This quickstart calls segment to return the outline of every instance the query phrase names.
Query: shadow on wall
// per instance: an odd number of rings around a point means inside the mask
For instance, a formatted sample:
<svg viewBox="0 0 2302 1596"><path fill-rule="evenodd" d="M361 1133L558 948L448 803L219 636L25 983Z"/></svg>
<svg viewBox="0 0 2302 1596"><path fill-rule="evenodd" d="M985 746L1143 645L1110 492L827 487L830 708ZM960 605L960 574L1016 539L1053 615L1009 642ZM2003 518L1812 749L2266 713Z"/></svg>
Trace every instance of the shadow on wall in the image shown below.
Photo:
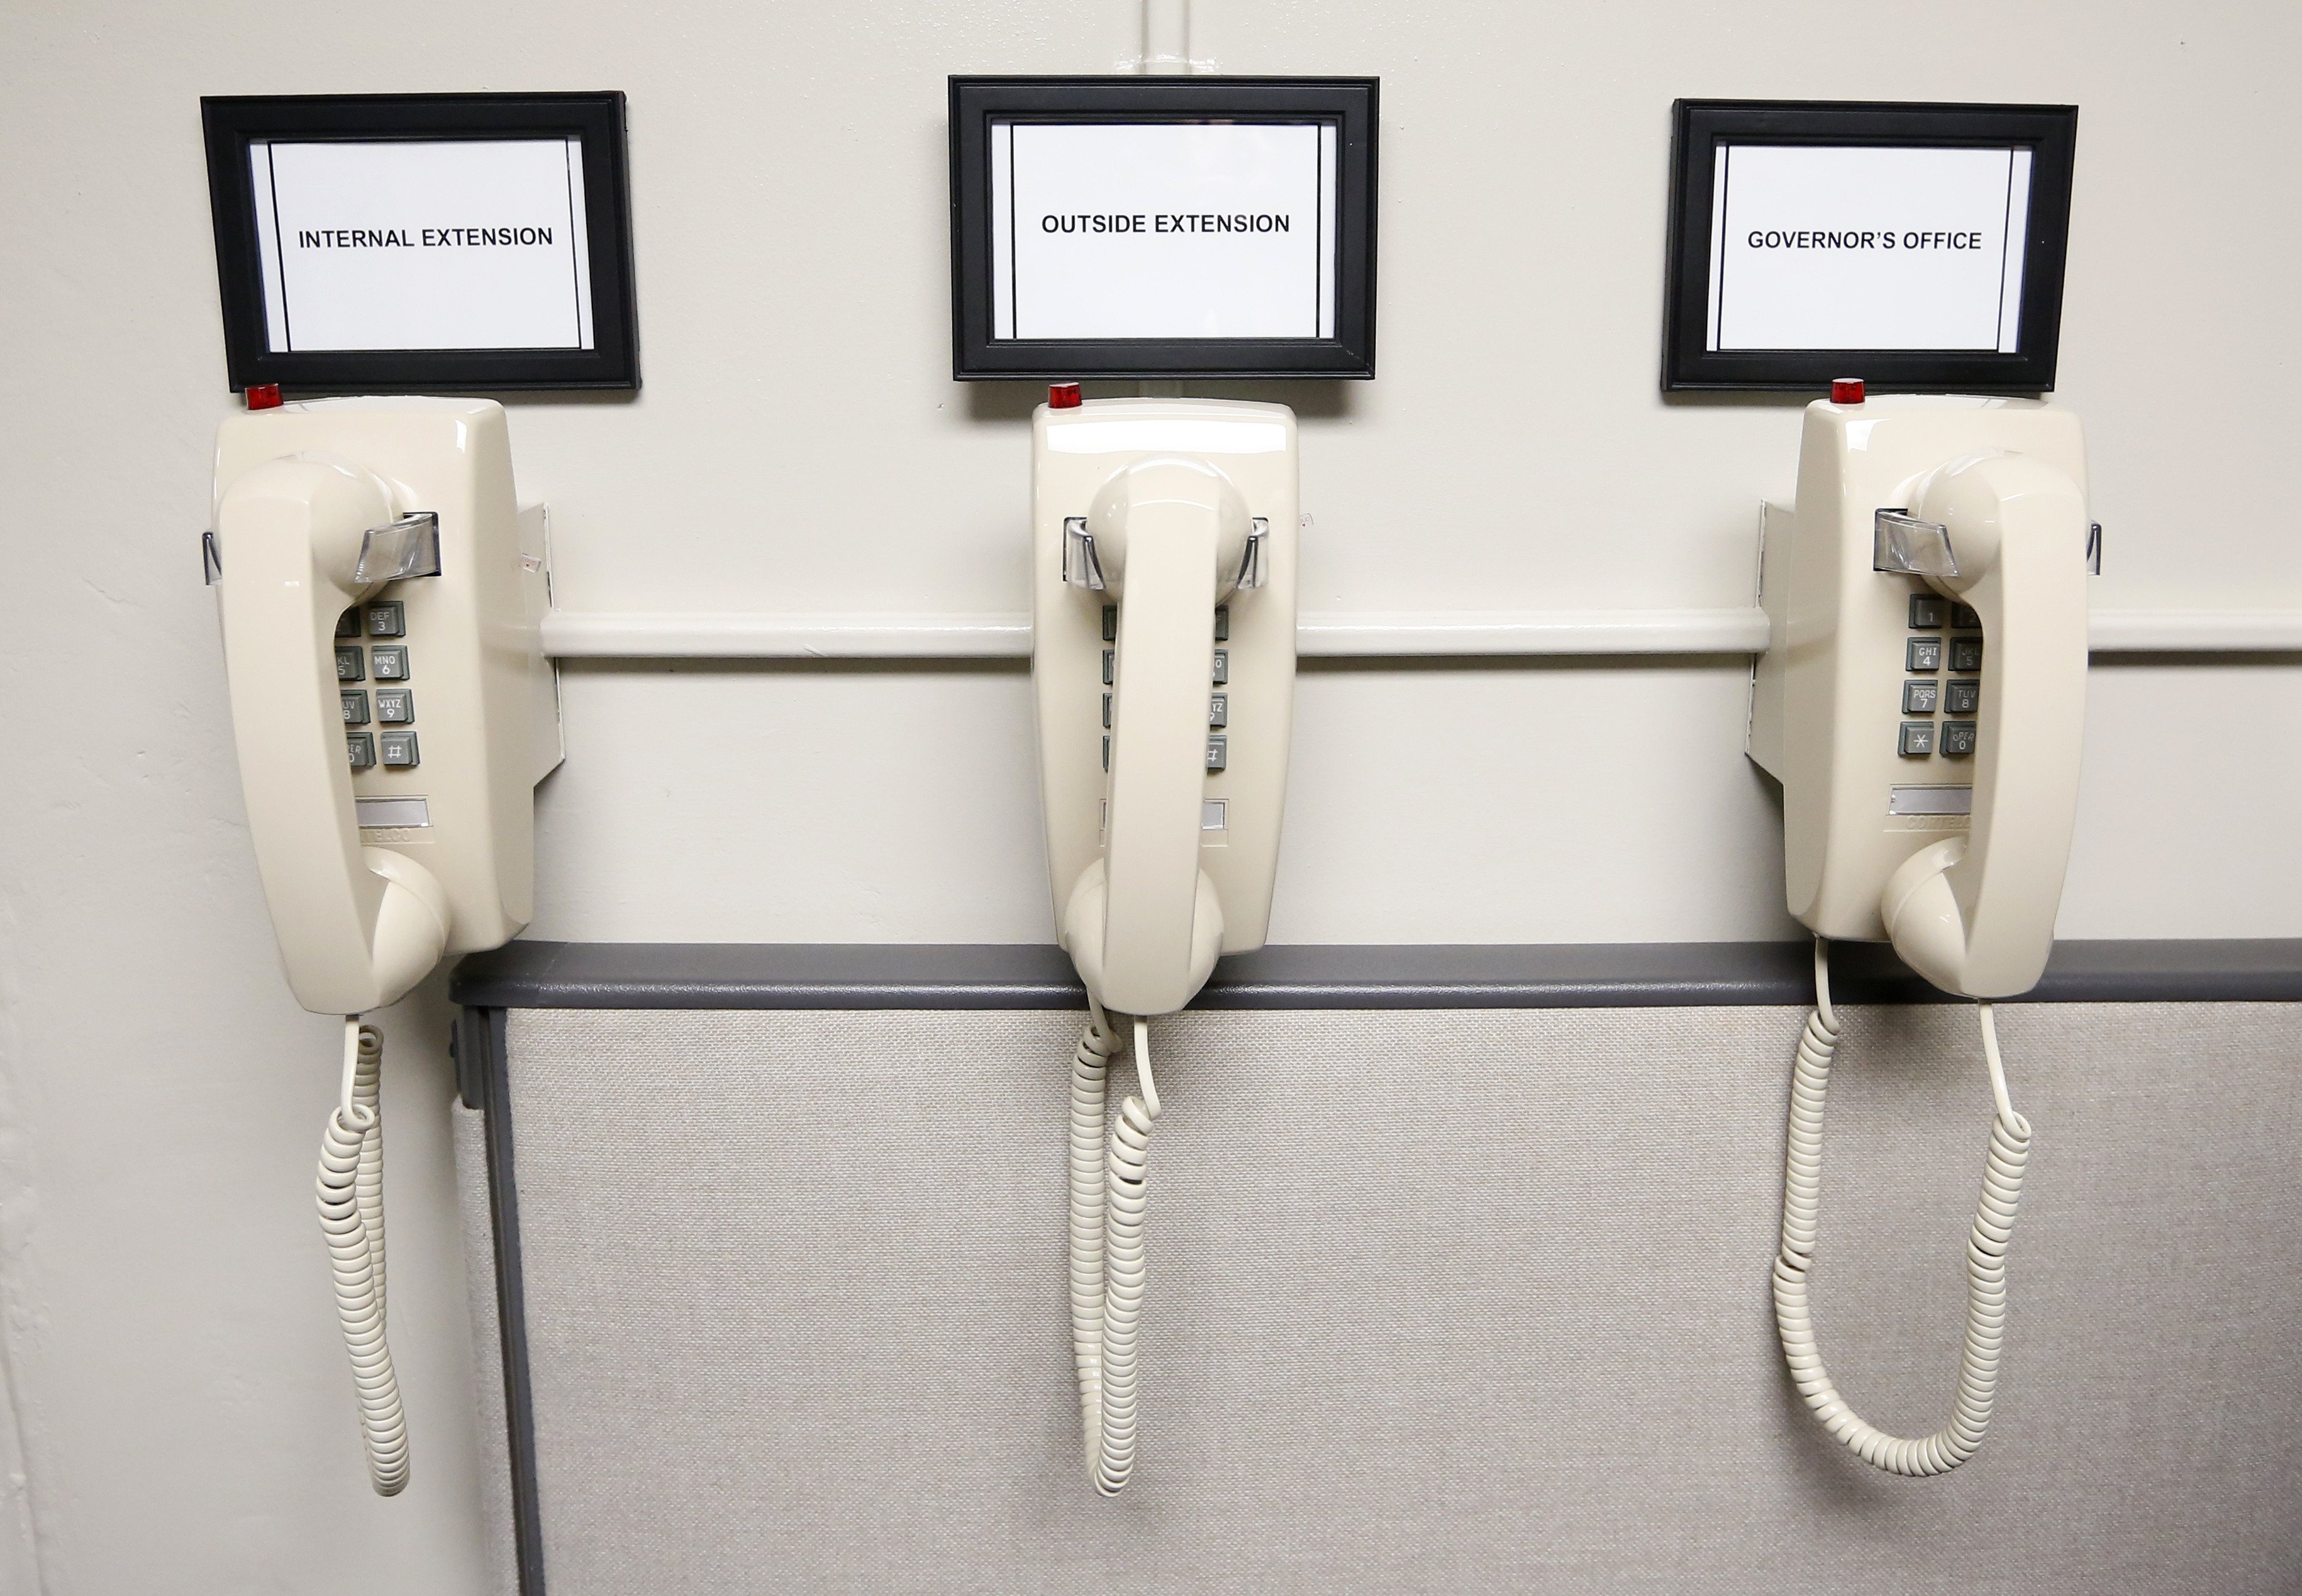
<svg viewBox="0 0 2302 1596"><path fill-rule="evenodd" d="M1360 413L1357 399L1365 384L1338 381L1216 381L1180 379L1164 384L1194 399L1227 399L1285 404L1302 420L1352 420ZM1028 421L1036 407L1046 400L1046 384L1032 381L996 381L958 384L966 391L966 416L973 421ZM1088 399L1143 398L1145 389L1159 385L1150 381L1116 380L1100 382L1089 380L1081 382L1082 397Z"/></svg>

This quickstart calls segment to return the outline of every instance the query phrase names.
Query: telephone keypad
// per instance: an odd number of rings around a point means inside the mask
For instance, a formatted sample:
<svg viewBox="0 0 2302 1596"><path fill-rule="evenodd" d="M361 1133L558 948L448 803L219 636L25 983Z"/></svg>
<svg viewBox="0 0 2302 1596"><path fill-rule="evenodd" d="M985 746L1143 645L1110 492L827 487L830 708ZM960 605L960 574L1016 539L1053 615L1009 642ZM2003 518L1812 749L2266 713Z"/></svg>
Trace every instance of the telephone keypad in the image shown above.
<svg viewBox="0 0 2302 1596"><path fill-rule="evenodd" d="M365 726L370 722L368 695L365 691L340 692L343 724L349 727Z"/></svg>
<svg viewBox="0 0 2302 1596"><path fill-rule="evenodd" d="M366 608L367 635L375 638L399 638L406 635L403 602L395 601L371 603Z"/></svg>
<svg viewBox="0 0 2302 1596"><path fill-rule="evenodd" d="M1904 637L1903 669L1907 674L1900 688L1896 750L1899 758L1914 760L1971 759L1979 748L1979 680L1985 638L1978 634L1980 622L1972 609L1916 584L1906 595L1909 629L1932 634ZM1967 632L1966 635L1943 636L1946 631Z"/></svg>
<svg viewBox="0 0 2302 1596"><path fill-rule="evenodd" d="M412 725L414 718L412 690L404 688L393 689L378 688L374 694L376 720L383 725Z"/></svg>
<svg viewBox="0 0 2302 1596"><path fill-rule="evenodd" d="M411 730L382 732L377 737L382 764L390 768L414 768L419 763L416 733Z"/></svg>
<svg viewBox="0 0 2302 1596"><path fill-rule="evenodd" d="M1209 695L1208 726L1211 733L1206 743L1206 770L1211 774L1225 771L1228 761L1228 737L1221 733L1229 724L1229 693L1217 691ZM1110 771L1114 715L1115 647L1102 649L1102 727L1101 754L1104 771ZM374 649L377 680L406 679L394 672L406 670L404 651L391 651ZM398 690L378 690L379 718L390 722L397 718L391 709L399 702L406 702L407 718L413 720L412 694ZM1213 651L1210 673L1212 684L1219 688L1228 685L1229 650L1218 647ZM1117 606L1102 606L1102 636L1106 644L1116 643ZM1231 619L1228 606L1217 606L1214 617L1214 639L1218 643L1228 641ZM389 743L383 762L394 764ZM384 734L388 738L407 735L412 753L412 734ZM385 655L399 652L400 659L388 663Z"/></svg>
<svg viewBox="0 0 2302 1596"><path fill-rule="evenodd" d="M365 669L362 650L356 645L349 647L337 647L334 651L336 674L340 682L358 682L365 679Z"/></svg>
<svg viewBox="0 0 2302 1596"><path fill-rule="evenodd" d="M374 678L378 681L406 681L411 679L412 672L408 648L402 645L374 646L369 651Z"/></svg>
<svg viewBox="0 0 2302 1596"><path fill-rule="evenodd" d="M356 771L372 769L376 763L374 735L366 732L356 732L346 735L348 759L350 769Z"/></svg>

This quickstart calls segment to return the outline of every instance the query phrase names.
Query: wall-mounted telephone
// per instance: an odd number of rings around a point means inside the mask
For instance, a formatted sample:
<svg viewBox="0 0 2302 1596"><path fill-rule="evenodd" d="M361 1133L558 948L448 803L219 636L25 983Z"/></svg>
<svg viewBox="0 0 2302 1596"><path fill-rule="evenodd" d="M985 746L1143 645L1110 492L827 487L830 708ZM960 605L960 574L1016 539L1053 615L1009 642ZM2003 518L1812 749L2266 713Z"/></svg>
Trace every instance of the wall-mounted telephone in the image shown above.
<svg viewBox="0 0 2302 1596"><path fill-rule="evenodd" d="M1792 1099L1783 1230L1773 1283L1781 1342L1801 1394L1833 1433L1874 1465L1903 1474L1937 1474L1959 1466L1979 1448L1990 1417L2006 1317L2005 1258L2030 1142L2030 1125L2011 1106L1989 1000L2027 992L2045 971L2074 825L2088 665L2086 579L2089 534L2082 433L2075 417L2034 401L1944 397L1862 399L1856 386L1846 402L1817 401L1805 414L1795 510L1766 508L1760 594L1770 621L1770 646L1754 670L1748 752L1783 785L1788 909L1816 934L1817 1005L1798 1050ZM1908 965L1945 991L1976 999L1995 1111L1984 1187L1969 1249L1969 1317L1953 1419L1937 1435L1913 1440L1889 1436L1861 1420L1837 1392L1815 1348L1806 1284L1815 1245L1825 1086L1839 1032L1827 987L1827 939L1889 940Z"/></svg>
<svg viewBox="0 0 2302 1596"><path fill-rule="evenodd" d="M219 595L234 730L252 841L290 985L305 1009L346 1017L342 1090L323 1140L319 1197L357 1390L372 1484L392 1495L407 1482L407 1442L385 1333L379 1034L357 1016L397 1001L447 955L499 946L525 926L531 915L533 785L560 758L555 683L540 651L540 619L548 603L542 510L517 506L505 415L491 400L347 399L279 407L229 417L219 430L207 570Z"/></svg>
<svg viewBox="0 0 2302 1596"><path fill-rule="evenodd" d="M1144 1287L1144 1180L1149 1130L1160 1108L1149 1056L1147 1019L1180 1010L1206 981L1218 954L1257 949L1266 936L1284 796L1295 664L1298 463L1292 411L1275 404L1158 399L1079 402L1075 385L1063 385L1034 417L1034 679L1051 884L1060 937L1088 990L1092 1017L1074 1057L1071 1144L1071 1281L1073 1340L1088 1471L1105 1495L1123 1488L1135 1458L1137 1400L1136 1332ZM1132 1016L1132 1050L1142 1096L1126 1100L1106 1147L1106 1069L1123 1046L1107 1011Z"/></svg>

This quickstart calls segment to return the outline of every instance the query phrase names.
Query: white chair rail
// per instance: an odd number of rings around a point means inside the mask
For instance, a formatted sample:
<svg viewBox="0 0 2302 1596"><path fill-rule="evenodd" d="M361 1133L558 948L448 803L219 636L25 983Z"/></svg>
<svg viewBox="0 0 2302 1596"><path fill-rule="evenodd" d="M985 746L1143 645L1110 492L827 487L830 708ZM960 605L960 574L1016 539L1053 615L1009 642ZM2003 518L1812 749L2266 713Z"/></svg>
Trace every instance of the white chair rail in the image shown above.
<svg viewBox="0 0 2302 1596"><path fill-rule="evenodd" d="M1026 613L613 612L552 610L542 621L543 651L555 658L866 659L1029 658L1031 642L1030 618ZM1304 658L1492 657L1751 654L1765 651L1767 617L1757 608L1523 611L1305 612L1298 625L1298 651ZM2088 642L2096 653L2302 653L2302 609L2098 609L2092 614Z"/></svg>

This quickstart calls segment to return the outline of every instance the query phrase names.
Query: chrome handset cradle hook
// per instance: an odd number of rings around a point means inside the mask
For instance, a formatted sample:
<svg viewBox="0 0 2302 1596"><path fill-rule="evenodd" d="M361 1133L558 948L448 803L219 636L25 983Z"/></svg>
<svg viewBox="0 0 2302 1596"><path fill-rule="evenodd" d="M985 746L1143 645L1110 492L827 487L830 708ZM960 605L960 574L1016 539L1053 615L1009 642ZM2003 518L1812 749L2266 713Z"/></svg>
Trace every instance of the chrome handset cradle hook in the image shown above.
<svg viewBox="0 0 2302 1596"><path fill-rule="evenodd" d="M1954 577L1960 574L1945 525L1915 517L1902 508L1880 508L1875 512L1873 570L1880 573Z"/></svg>
<svg viewBox="0 0 2302 1596"><path fill-rule="evenodd" d="M1251 530L1246 543L1236 583L1238 589L1251 589L1264 586L1270 576L1268 545L1269 523L1266 517L1254 517L1251 522Z"/></svg>
<svg viewBox="0 0 2302 1596"><path fill-rule="evenodd" d="M441 572L437 515L431 512L415 512L365 531L353 580L362 585L407 578L438 575Z"/></svg>
<svg viewBox="0 0 2302 1596"><path fill-rule="evenodd" d="M1063 578L1067 584L1091 591L1105 591L1106 585L1096 552L1094 536L1087 531L1087 519L1084 516L1065 518L1063 553Z"/></svg>

